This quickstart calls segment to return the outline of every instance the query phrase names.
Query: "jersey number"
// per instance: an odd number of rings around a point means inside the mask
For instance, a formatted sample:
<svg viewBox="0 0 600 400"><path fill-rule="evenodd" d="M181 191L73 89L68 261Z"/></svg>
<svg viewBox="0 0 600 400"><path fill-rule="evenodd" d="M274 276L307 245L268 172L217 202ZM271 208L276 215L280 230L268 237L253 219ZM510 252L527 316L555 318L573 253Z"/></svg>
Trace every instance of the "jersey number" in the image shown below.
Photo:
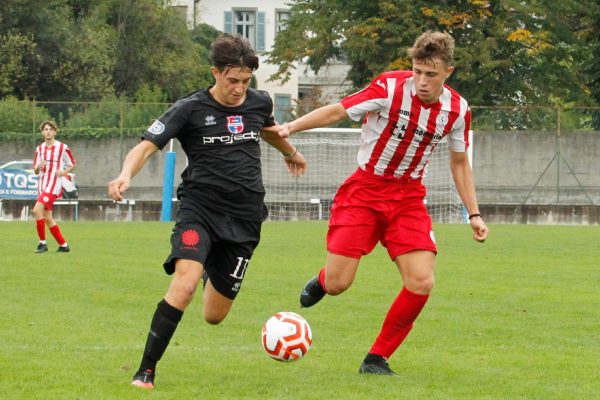
<svg viewBox="0 0 600 400"><path fill-rule="evenodd" d="M234 271L230 276L231 276L237 279L243 279L245 272L249 262L249 259L246 259L242 257L237 257L238 262Z"/></svg>

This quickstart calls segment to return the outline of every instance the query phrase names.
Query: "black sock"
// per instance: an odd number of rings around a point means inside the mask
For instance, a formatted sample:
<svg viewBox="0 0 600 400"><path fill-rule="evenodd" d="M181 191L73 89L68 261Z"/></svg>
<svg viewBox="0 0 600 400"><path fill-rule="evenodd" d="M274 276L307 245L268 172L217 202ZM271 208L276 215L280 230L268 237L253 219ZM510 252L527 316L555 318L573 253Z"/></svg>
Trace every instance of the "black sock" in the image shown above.
<svg viewBox="0 0 600 400"><path fill-rule="evenodd" d="M365 364L377 364L385 360L382 356L371 353L368 353L364 360Z"/></svg>
<svg viewBox="0 0 600 400"><path fill-rule="evenodd" d="M163 299L157 304L157 308L153 317L147 339L140 367L142 370L150 369L154 371L158 362L161 358L167 347L176 329L178 324L182 317L183 312L170 305Z"/></svg>

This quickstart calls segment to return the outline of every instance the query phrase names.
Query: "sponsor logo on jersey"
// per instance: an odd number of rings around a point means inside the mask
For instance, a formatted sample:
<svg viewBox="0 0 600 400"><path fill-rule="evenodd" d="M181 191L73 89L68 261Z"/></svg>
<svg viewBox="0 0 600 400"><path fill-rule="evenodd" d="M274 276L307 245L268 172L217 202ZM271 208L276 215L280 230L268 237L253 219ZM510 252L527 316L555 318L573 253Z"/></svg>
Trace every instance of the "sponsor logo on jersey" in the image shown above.
<svg viewBox="0 0 600 400"><path fill-rule="evenodd" d="M214 143L223 144L231 144L238 141L245 140L250 140L259 141L260 137L258 133L250 131L252 132L246 132L241 134L225 135L219 136L203 137L203 144L216 144Z"/></svg>
<svg viewBox="0 0 600 400"><path fill-rule="evenodd" d="M155 120L153 124L148 128L148 132L149 132L155 135L159 135L164 132L165 128L165 125L161 122L159 120Z"/></svg>
<svg viewBox="0 0 600 400"><path fill-rule="evenodd" d="M238 134L244 131L244 124L241 115L237 115L235 116L227 116L227 127L228 131L232 134Z"/></svg>
<svg viewBox="0 0 600 400"><path fill-rule="evenodd" d="M436 123L437 125L441 127L445 127L445 126L448 122L448 116L447 112L439 112L441 113L437 116Z"/></svg>
<svg viewBox="0 0 600 400"><path fill-rule="evenodd" d="M443 137L443 135L439 133L435 132L430 132L426 130L420 129L416 127L411 127L410 132L416 137L424 137L436 142L440 141ZM401 140L404 138L405 134L408 129L408 124L402 122L398 122L392 134L396 137Z"/></svg>
<svg viewBox="0 0 600 400"><path fill-rule="evenodd" d="M216 121L214 116L212 115L207 115L205 119L205 126L211 126L216 125Z"/></svg>
<svg viewBox="0 0 600 400"><path fill-rule="evenodd" d="M408 125L404 124L398 123L394 129L392 135L401 140L402 139L403 139L407 126Z"/></svg>

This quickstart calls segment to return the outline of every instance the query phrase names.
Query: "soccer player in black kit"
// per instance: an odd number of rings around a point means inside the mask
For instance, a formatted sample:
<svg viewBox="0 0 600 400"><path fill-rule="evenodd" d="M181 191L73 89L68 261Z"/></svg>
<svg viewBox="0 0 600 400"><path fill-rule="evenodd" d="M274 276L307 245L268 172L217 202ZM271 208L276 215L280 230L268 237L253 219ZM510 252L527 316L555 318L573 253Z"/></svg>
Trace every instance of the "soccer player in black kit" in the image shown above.
<svg viewBox="0 0 600 400"><path fill-rule="evenodd" d="M262 129L274 125L272 100L266 92L249 88L253 72L258 68L258 58L247 40L239 35L222 34L211 46L212 73L215 78L214 86L198 91L179 100L142 135L142 141L126 155L120 175L108 185L108 193L115 200L122 200L124 191L130 186L131 178L136 175L150 157L175 137L179 140L188 159L188 167L182 172L182 181L177 191L180 203L171 239L172 250L163 265L166 272L174 275L165 296L158 304L151 323L139 370L134 375L132 385L153 389L156 368L186 308L190 303L201 280L205 284L202 298L204 319L211 324L219 324L227 315L240 288L252 254L259 242L262 221L268 216L264 200L265 191L262 181L259 142L261 138L281 152L288 169L295 176L303 175L306 165L305 158L287 140Z"/></svg>

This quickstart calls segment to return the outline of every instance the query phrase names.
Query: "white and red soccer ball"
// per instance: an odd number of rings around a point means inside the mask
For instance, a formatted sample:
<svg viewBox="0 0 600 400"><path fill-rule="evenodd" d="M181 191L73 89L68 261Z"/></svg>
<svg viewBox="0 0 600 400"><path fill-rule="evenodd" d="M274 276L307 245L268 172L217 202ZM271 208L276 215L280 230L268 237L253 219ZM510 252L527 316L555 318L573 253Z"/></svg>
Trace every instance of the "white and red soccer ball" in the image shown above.
<svg viewBox="0 0 600 400"><path fill-rule="evenodd" d="M293 312L278 312L266 321L262 329L262 345L267 354L274 359L280 361L294 361L304 356L310 348L312 343L312 331L307 321L301 316Z"/></svg>

